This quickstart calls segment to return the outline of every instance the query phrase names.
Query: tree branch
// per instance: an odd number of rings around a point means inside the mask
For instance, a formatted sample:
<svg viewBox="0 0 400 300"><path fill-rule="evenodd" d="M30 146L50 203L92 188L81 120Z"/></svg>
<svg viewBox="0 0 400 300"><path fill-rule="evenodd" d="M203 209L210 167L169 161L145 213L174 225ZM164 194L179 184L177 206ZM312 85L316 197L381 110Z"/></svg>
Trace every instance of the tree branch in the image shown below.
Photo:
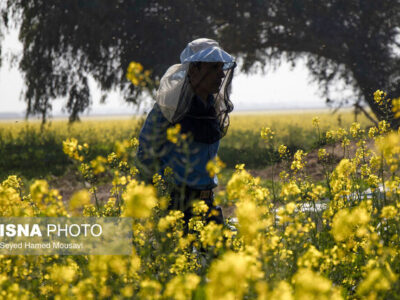
<svg viewBox="0 0 400 300"><path fill-rule="evenodd" d="M363 112L368 119L372 122L373 122L376 127L378 127L378 122L365 110L362 106L357 103L355 103L354 106L357 110L358 109Z"/></svg>

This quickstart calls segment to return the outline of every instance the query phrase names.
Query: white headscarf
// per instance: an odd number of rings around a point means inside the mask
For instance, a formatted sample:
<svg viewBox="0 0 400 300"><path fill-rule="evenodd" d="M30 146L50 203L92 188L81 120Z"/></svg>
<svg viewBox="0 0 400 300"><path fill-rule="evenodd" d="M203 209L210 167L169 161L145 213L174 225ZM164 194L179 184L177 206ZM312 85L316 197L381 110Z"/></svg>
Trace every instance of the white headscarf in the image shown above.
<svg viewBox="0 0 400 300"><path fill-rule="evenodd" d="M171 123L176 123L182 118L189 108L194 94L188 79L187 75L190 63L195 62L224 62L223 70L227 72L236 66L234 57L223 50L215 40L205 38L201 38L190 42L182 52L180 56L181 64L172 65L166 72L161 79L159 88L156 95L156 101L166 119ZM219 94L215 95L216 101L216 112L228 111L229 113L233 108L232 103L223 94L221 98ZM224 94L229 85L232 78L232 73L224 81L221 88Z"/></svg>

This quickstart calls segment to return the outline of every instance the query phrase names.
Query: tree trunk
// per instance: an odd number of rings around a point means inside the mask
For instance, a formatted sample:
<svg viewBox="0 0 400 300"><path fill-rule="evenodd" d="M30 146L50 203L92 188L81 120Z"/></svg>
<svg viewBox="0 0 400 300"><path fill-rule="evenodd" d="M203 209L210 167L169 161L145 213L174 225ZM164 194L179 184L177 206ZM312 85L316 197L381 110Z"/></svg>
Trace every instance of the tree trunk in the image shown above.
<svg viewBox="0 0 400 300"><path fill-rule="evenodd" d="M386 99L391 98L391 96L395 91L389 90L389 81L390 73L389 71L373 61L369 61L370 59L369 55L363 55L363 50L358 52L354 53L354 66L352 69L353 75L359 87L361 94L373 113L379 121L386 120L390 125L392 129L398 129L400 124L399 120L396 120L392 111L392 106L391 102L383 105L378 105L374 99L374 92L379 89L388 93ZM376 59L380 58L373 58Z"/></svg>

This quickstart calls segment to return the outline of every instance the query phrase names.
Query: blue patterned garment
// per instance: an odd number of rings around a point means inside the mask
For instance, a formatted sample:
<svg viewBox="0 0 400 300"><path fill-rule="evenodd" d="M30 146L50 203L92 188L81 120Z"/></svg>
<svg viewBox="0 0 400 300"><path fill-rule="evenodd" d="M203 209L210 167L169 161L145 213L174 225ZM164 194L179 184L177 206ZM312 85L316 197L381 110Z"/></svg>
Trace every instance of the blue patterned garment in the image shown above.
<svg viewBox="0 0 400 300"><path fill-rule="evenodd" d="M212 119L201 119L197 118L212 113L213 107L213 98L207 100L207 105L199 98L195 96L192 105L195 109L195 116L189 114L181 120L181 133L192 133L192 137L188 142L187 153L185 153L184 147L169 142L166 138L167 127L174 126L166 120L157 104L151 110L141 130L139 137L139 146L137 154L139 170L149 178L155 173L163 174L163 170L168 166L171 167L174 173L174 178L177 185L186 185L191 188L200 190L211 189L217 186L218 182L217 176L211 178L206 170L206 165L208 161L216 157L219 146L219 139L215 141L212 136L215 131L216 125ZM206 136L210 139L205 140Z"/></svg>

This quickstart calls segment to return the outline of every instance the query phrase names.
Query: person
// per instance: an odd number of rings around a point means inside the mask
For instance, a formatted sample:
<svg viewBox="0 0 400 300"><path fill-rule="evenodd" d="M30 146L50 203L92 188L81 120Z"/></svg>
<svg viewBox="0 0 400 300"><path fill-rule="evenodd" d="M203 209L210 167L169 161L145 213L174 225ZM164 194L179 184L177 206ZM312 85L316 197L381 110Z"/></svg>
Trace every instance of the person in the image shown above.
<svg viewBox="0 0 400 300"><path fill-rule="evenodd" d="M226 133L229 125L229 114L233 109L233 105L229 98L230 86L236 64L234 58L222 49L216 41L209 39L201 38L190 42L182 52L180 56L181 63L170 67L160 81L160 85L156 95L156 102L149 113L139 134L139 145L137 153L138 165L141 175L146 181L151 182L153 174L157 173L163 176L165 169L169 166L173 171L174 187L171 192L171 200L167 209L178 209L184 212L184 220L187 225L192 215L192 201L196 199L204 200L209 208L207 214L207 222L214 221L218 224L223 224L224 220L221 208L213 205L214 195L213 190L218 184L218 179L216 175L211 177L206 169L206 164L217 156L220 140ZM182 144L170 142L167 138L167 129L180 124L180 134L187 134L186 147Z"/></svg>

